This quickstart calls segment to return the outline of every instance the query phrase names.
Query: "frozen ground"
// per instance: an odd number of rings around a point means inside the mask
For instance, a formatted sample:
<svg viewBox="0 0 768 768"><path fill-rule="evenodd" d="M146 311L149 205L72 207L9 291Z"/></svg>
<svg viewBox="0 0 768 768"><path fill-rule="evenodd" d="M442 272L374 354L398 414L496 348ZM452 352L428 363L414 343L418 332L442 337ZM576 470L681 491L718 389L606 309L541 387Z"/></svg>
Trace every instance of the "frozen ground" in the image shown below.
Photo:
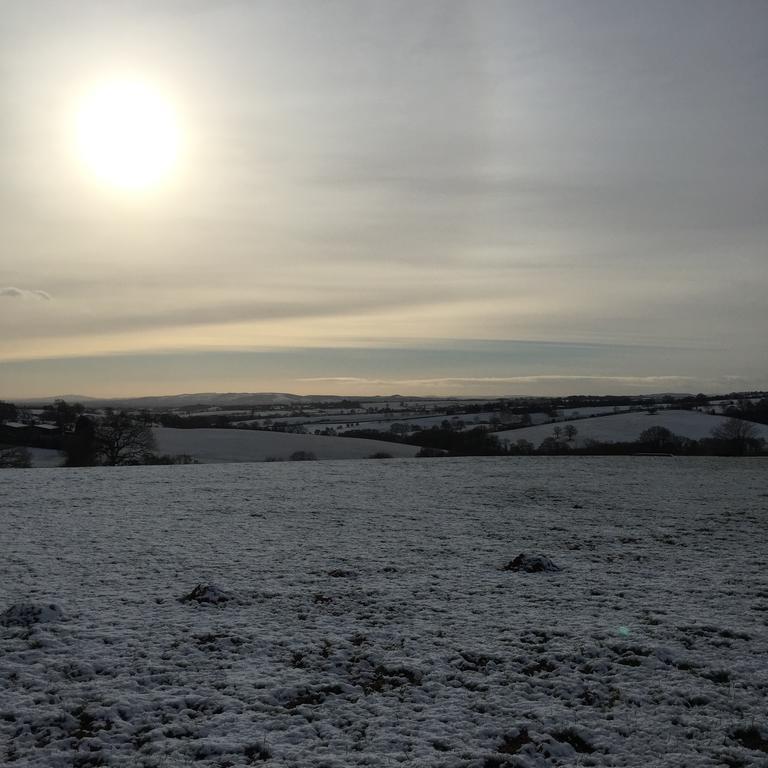
<svg viewBox="0 0 768 768"><path fill-rule="evenodd" d="M3 471L0 491L0 622L0 765L18 768L77 766L257 766L303 768L374 766L473 768L568 766L738 767L767 765L768 629L768 492L764 459L494 458ZM513 558L535 572L502 570Z"/></svg>
<svg viewBox="0 0 768 768"><path fill-rule="evenodd" d="M645 429L655 426L665 427L675 434L693 439L710 438L712 429L726 421L727 417L705 414L698 411L674 410L661 410L654 414L643 412L622 413L578 419L511 430L507 430L494 433L499 440L506 439L514 443L517 439L525 439L537 446L546 438L552 436L554 427L558 427L562 430L567 424L573 424L578 432L573 444L577 446L583 445L585 440L592 439L607 442L635 441ZM761 424L753 424L760 436L768 440L768 426Z"/></svg>
<svg viewBox="0 0 768 768"><path fill-rule="evenodd" d="M193 456L201 463L257 462L272 458L287 460L295 451L312 452L318 460L333 459L362 459L381 452L397 457L413 457L421 448L414 446L367 439L335 437L237 429L189 429L153 428L159 453L175 455L184 454Z"/></svg>
<svg viewBox="0 0 768 768"><path fill-rule="evenodd" d="M44 467L49 468L62 466L66 459L66 455L61 451L50 449L30 447L25 448L30 453L32 467Z"/></svg>

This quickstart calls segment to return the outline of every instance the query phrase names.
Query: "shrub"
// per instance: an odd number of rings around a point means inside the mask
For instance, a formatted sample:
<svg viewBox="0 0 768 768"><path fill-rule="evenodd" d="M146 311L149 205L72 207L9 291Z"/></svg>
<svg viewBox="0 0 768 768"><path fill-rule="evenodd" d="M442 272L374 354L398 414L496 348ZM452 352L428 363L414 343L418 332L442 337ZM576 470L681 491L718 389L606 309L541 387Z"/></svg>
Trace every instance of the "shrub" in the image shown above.
<svg viewBox="0 0 768 768"><path fill-rule="evenodd" d="M289 461L314 461L318 459L315 454L309 451L301 451L297 451L293 453L289 456Z"/></svg>
<svg viewBox="0 0 768 768"><path fill-rule="evenodd" d="M28 450L22 447L12 447L10 448L0 449L0 468L27 468L31 467L31 456Z"/></svg>
<svg viewBox="0 0 768 768"><path fill-rule="evenodd" d="M429 447L422 447L415 456L418 458L431 458L440 457L445 455L445 451Z"/></svg>

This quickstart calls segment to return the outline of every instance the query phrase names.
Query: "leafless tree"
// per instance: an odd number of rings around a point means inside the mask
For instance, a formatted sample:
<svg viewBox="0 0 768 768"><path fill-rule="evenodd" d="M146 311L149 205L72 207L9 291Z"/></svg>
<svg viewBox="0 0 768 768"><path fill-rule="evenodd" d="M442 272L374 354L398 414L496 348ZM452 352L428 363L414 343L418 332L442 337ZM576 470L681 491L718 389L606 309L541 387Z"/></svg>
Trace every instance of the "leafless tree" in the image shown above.
<svg viewBox="0 0 768 768"><path fill-rule="evenodd" d="M124 412L107 412L106 418L98 425L96 432L96 439L99 453L103 463L110 466L143 464L156 448L156 443L150 426L145 423L136 421Z"/></svg>
<svg viewBox="0 0 768 768"><path fill-rule="evenodd" d="M644 430L639 437L639 442L652 446L656 449L661 449L673 445L676 441L675 435L668 429L660 425L654 425Z"/></svg>
<svg viewBox="0 0 768 768"><path fill-rule="evenodd" d="M757 446L760 440L760 436L757 426L751 422L736 418L729 418L716 427L711 431L712 437L731 444L735 450L739 455L743 455L748 452L749 446Z"/></svg>

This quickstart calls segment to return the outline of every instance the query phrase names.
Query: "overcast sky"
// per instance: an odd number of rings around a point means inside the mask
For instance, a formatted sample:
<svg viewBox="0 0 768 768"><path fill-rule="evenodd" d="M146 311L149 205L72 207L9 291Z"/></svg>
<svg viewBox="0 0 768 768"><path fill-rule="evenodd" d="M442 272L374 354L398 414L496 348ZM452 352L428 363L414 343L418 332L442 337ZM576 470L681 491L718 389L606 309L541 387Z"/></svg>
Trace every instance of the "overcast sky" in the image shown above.
<svg viewBox="0 0 768 768"><path fill-rule="evenodd" d="M302 2L0 0L0 398L74 393L99 396L207 391L287 391L301 393L487 394L744 390L768 387L768 4L763 0L508 0L493 2L317 0ZM158 88L176 113L182 141L176 166L160 185L140 192L115 189L94 178L75 151L72 127L80 98L94 82L127 74Z"/></svg>

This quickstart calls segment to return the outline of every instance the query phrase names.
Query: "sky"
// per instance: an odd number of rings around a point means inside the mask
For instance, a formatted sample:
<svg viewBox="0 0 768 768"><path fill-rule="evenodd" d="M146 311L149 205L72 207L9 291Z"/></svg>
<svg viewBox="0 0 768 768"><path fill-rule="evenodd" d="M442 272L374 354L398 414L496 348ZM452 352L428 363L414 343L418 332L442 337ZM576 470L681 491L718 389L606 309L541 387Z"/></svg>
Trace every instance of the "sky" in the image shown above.
<svg viewBox="0 0 768 768"><path fill-rule="evenodd" d="M309 394L515 395L526 394L704 392L768 389L768 4L763 0L600 0L406 1L0 0L0 399L75 394L105 397L205 391L279 391ZM172 115L176 141L162 177L144 188L126 188L96 172L78 131L85 104L106 84L128 81L146 84Z"/></svg>

